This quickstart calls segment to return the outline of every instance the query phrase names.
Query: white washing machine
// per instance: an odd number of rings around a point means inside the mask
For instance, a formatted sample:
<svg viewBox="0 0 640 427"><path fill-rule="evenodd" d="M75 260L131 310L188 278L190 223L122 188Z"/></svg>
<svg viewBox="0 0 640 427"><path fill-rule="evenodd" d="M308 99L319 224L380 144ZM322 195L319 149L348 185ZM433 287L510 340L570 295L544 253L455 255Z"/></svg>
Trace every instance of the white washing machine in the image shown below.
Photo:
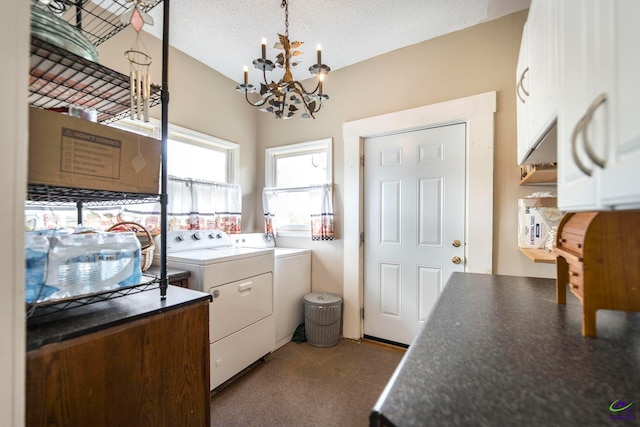
<svg viewBox="0 0 640 427"><path fill-rule="evenodd" d="M294 332L298 325L304 322L304 310L303 297L311 291L311 249L286 248L278 247L274 238L268 239L264 233L247 233L234 236L236 246L250 248L274 248L274 311L276 336L275 337L276 345L274 350L291 341Z"/></svg>

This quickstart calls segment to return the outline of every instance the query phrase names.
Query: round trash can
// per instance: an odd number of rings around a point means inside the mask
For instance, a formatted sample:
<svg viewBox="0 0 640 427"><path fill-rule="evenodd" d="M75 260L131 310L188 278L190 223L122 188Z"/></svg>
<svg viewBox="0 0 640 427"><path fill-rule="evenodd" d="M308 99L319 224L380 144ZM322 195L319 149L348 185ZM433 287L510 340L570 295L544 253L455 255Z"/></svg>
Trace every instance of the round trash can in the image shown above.
<svg viewBox="0 0 640 427"><path fill-rule="evenodd" d="M341 320L342 297L338 295L327 293L311 293L304 296L305 329L305 333L307 341L310 345L321 347L328 347L336 345L339 339Z"/></svg>

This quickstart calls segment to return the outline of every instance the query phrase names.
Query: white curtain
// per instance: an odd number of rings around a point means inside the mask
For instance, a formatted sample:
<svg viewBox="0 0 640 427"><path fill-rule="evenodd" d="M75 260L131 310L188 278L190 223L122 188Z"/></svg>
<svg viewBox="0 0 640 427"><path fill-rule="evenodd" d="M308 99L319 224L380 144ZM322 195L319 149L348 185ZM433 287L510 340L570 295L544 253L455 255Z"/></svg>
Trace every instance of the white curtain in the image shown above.
<svg viewBox="0 0 640 427"><path fill-rule="evenodd" d="M168 230L195 229L216 229L224 231L230 234L236 234L241 232L242 191L240 185L209 182L186 179L169 176L167 192L168 198L167 210L168 214ZM122 219L140 223L144 225L156 226L159 222L160 205L156 203L151 205L129 205L123 212Z"/></svg>
<svg viewBox="0 0 640 427"><path fill-rule="evenodd" d="M168 196L167 211L169 215L189 215L192 210L192 204L191 191L189 185L189 183L183 180L177 180L169 178L167 184L167 192ZM160 213L159 206L158 204L157 213Z"/></svg>
<svg viewBox="0 0 640 427"><path fill-rule="evenodd" d="M267 234L276 235L277 231L278 205L278 193L295 191L298 192L303 191L307 193L308 197L308 210L310 214L310 219L312 240L333 240L333 225L332 184L325 184L316 186L292 189L264 188L262 197L265 223L265 231Z"/></svg>
<svg viewBox="0 0 640 427"><path fill-rule="evenodd" d="M262 196L264 216L265 228L265 233L270 236L275 236L277 231L276 228L276 220L275 215L277 203L277 188L264 188Z"/></svg>
<svg viewBox="0 0 640 427"><path fill-rule="evenodd" d="M230 234L237 234L241 232L241 216L242 194L241 189L239 185L229 184L209 183L200 181L193 181L191 186L192 204L192 222L194 221L193 216L196 215L200 224L199 228L218 229L226 232Z"/></svg>
<svg viewBox="0 0 640 427"><path fill-rule="evenodd" d="M334 236L334 217L332 199L332 184L326 184L322 186L314 188L310 191L311 217L311 224L312 240L333 240Z"/></svg>

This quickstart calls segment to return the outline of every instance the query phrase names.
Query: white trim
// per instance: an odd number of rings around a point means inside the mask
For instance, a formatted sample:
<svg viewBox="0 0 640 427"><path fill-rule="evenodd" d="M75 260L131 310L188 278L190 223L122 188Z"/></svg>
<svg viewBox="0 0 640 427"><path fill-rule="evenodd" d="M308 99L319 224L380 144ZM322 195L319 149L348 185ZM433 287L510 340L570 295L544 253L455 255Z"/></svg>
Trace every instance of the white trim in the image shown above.
<svg viewBox="0 0 640 427"><path fill-rule="evenodd" d="M25 280L24 231L24 207L26 188L28 156L28 104L27 100L29 64L29 5L25 2L11 3L10 13L4 13L0 19L0 36L5 42L3 49L3 64L0 68L0 88L3 98L0 108L0 144L2 148L0 159L0 181L2 188L2 203L0 207L0 232L4 239L0 247L0 269L3 281L0 302L0 335L2 342L0 349L0 419L3 426L23 426L25 422L25 387L26 339L24 286Z"/></svg>
<svg viewBox="0 0 640 427"><path fill-rule="evenodd" d="M363 152L363 142L365 138L438 125L464 121L467 125L466 203L465 224L466 245L465 250L465 272L492 273L493 211L493 171L494 115L496 108L496 92L488 92L463 98L345 123L343 127L344 151L344 209L343 302L344 306L343 321L343 334L346 338L359 339L363 336L363 323L361 317L361 310L363 306L363 249L360 244L360 233L364 230L363 209L363 172L360 159Z"/></svg>

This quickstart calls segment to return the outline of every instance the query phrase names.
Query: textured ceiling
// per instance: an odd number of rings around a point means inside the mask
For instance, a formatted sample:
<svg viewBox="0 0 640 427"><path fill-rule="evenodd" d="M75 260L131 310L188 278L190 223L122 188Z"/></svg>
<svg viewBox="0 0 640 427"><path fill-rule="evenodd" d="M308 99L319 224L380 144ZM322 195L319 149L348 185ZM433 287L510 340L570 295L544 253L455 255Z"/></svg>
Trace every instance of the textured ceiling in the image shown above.
<svg viewBox="0 0 640 427"><path fill-rule="evenodd" d="M335 70L402 47L414 44L506 15L529 7L529 0L289 0L289 34L291 40L303 41L301 63L294 71L294 78L301 80L311 77L307 68L315 62L317 43L322 45L322 62ZM170 29L170 44L235 81L241 81L243 65L250 68L250 81L256 84L260 74L250 63L261 54L261 38L267 37L267 58L273 60L279 51L272 48L278 33L285 32L284 11L279 0L174 0L171 4ZM152 12L156 25L144 29L161 38L162 7L158 6ZM277 68L272 79L277 81L282 74Z"/></svg>

